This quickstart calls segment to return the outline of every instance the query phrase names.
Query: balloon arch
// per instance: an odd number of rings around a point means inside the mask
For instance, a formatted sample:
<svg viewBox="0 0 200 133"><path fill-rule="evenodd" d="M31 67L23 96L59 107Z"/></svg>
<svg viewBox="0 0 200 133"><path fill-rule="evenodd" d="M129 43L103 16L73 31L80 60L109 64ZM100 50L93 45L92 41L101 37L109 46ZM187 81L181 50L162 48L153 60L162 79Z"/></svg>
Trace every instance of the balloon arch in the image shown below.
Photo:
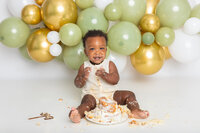
<svg viewBox="0 0 200 133"><path fill-rule="evenodd" d="M135 69L140 73L146 75L154 74L160 70L167 59L172 58L181 63L188 63L197 59L200 58L200 4L198 4L192 8L187 0L103 0L21 0L8 0L7 5L9 10L13 16L4 20L0 24L0 42L8 47L19 48L23 56L37 62L49 62L55 58L60 59L68 66L72 69L77 70L84 61L88 60L84 52L82 37L86 34L88 30L97 29L107 33L108 37L108 45L107 58L114 61L118 68L122 72L129 60L127 57L129 57L133 67ZM36 28L31 28L34 24Z"/></svg>

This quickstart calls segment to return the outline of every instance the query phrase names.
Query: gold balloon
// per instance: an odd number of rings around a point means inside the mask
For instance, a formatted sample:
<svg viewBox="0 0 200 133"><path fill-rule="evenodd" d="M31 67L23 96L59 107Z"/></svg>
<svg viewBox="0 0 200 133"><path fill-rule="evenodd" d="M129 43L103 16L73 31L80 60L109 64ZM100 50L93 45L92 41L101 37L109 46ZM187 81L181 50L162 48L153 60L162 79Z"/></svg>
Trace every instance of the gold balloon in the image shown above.
<svg viewBox="0 0 200 133"><path fill-rule="evenodd" d="M168 47L162 47L164 51L165 55L165 60L167 60L171 58L172 57L169 51Z"/></svg>
<svg viewBox="0 0 200 133"><path fill-rule="evenodd" d="M142 74L146 75L150 75L155 73L159 71L162 67L164 63L165 58L165 54L163 49L159 45L154 42L152 45L146 45L142 43L137 51L130 56L131 62L135 69Z"/></svg>
<svg viewBox="0 0 200 133"><path fill-rule="evenodd" d="M149 32L156 33L160 27L160 21L159 17L155 15L156 13L156 8L160 0L147 0L146 7L146 12L144 16L142 18L140 22L140 27L143 32Z"/></svg>
<svg viewBox="0 0 200 133"><path fill-rule="evenodd" d="M147 0L146 7L146 14L155 14L156 12L156 8L158 4L160 1L161 0Z"/></svg>
<svg viewBox="0 0 200 133"><path fill-rule="evenodd" d="M40 23L41 21L41 11L39 7L35 5L31 4L33 5L28 5L23 8L21 16L23 21L28 24L34 25Z"/></svg>
<svg viewBox="0 0 200 133"><path fill-rule="evenodd" d="M36 3L41 6L45 0L35 0Z"/></svg>
<svg viewBox="0 0 200 133"><path fill-rule="evenodd" d="M30 36L27 41L27 46L28 52L31 58L36 61L39 62L47 62L53 59L54 57L50 54L49 49L52 44L48 42L47 37L48 32L50 32L50 30L46 28L41 28L43 29L39 29L33 32Z"/></svg>
<svg viewBox="0 0 200 133"><path fill-rule="evenodd" d="M145 14L141 20L140 23L140 27L143 32L149 32L156 33L160 27L160 21L159 17L153 14Z"/></svg>
<svg viewBox="0 0 200 133"><path fill-rule="evenodd" d="M75 23L77 19L78 14L77 7L74 1L72 0L46 0L43 4L41 10L41 12L42 18L45 24L49 29L59 31L59 30L64 24L69 23Z"/></svg>

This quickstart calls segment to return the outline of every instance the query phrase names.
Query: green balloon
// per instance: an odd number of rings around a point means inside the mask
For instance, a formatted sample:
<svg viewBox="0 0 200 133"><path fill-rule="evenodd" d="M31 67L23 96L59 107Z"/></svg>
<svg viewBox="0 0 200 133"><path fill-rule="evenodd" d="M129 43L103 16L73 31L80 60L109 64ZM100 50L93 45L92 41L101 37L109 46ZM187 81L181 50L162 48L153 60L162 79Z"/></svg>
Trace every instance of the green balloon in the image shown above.
<svg viewBox="0 0 200 133"><path fill-rule="evenodd" d="M78 18L77 23L81 30L84 36L88 31L89 30L94 30L94 29L98 30L102 30L103 32L107 32L108 26L108 22L103 13L101 10L95 7L90 7L92 8L88 8L82 11L81 12Z"/></svg>
<svg viewBox="0 0 200 133"><path fill-rule="evenodd" d="M60 39L63 44L67 46L74 46L78 44L81 40L82 36L82 34L80 28L75 24L70 23L63 25L60 29L59 33Z"/></svg>
<svg viewBox="0 0 200 133"><path fill-rule="evenodd" d="M5 45L9 47L16 48L18 48L22 46L26 43L26 41L30 34L30 30L27 24L26 24L20 19L15 17L11 17L9 18L8 18L1 22L0 27L0 42L1 42Z"/></svg>
<svg viewBox="0 0 200 133"><path fill-rule="evenodd" d="M93 6L94 0L77 0L75 1L79 8L83 9L88 8Z"/></svg>
<svg viewBox="0 0 200 133"><path fill-rule="evenodd" d="M157 14L160 19L161 25L161 26L165 26L176 29L177 28L179 28L184 25L185 21L190 17L191 9L191 8L187 0L163 0L159 5L157 8Z"/></svg>
<svg viewBox="0 0 200 133"><path fill-rule="evenodd" d="M163 28L160 28L157 32L155 36L156 38L156 42L161 46L166 46L164 47L171 45L175 39L175 33L171 28L165 27L161 27Z"/></svg>
<svg viewBox="0 0 200 133"><path fill-rule="evenodd" d="M150 32L147 32L143 34L142 39L143 43L149 45L153 43L155 39L154 35Z"/></svg>
<svg viewBox="0 0 200 133"><path fill-rule="evenodd" d="M19 48L19 50L22 56L26 58L27 59L32 60L32 59L29 55L27 49L27 45L23 45L23 46Z"/></svg>
<svg viewBox="0 0 200 133"><path fill-rule="evenodd" d="M146 9L146 0L115 0L114 3L118 4L121 8L122 9L122 13L121 20L124 21L129 21L137 25L139 24L140 19L144 16Z"/></svg>
<svg viewBox="0 0 200 133"><path fill-rule="evenodd" d="M105 17L109 20L112 21L116 21L120 19L122 14L122 12L120 6L117 4L112 3L110 4L105 8L104 13Z"/></svg>
<svg viewBox="0 0 200 133"><path fill-rule="evenodd" d="M139 48L141 41L141 34L138 28L134 24L130 22L129 22L124 21L120 22L111 27L110 31L108 33L108 45L110 48L112 50L118 53L125 55L129 55L133 53Z"/></svg>
<svg viewBox="0 0 200 133"><path fill-rule="evenodd" d="M110 54L110 48L107 46L107 47L106 57L107 59Z"/></svg>
<svg viewBox="0 0 200 133"><path fill-rule="evenodd" d="M87 58L84 52L83 42L81 41L78 45L71 47L65 47L65 48L63 52L63 56L64 62L67 66L71 68L71 69L78 70L80 66L84 63L85 60L87 60Z"/></svg>
<svg viewBox="0 0 200 133"><path fill-rule="evenodd" d="M196 17L200 19L200 4L197 5L193 8L191 13L191 17Z"/></svg>

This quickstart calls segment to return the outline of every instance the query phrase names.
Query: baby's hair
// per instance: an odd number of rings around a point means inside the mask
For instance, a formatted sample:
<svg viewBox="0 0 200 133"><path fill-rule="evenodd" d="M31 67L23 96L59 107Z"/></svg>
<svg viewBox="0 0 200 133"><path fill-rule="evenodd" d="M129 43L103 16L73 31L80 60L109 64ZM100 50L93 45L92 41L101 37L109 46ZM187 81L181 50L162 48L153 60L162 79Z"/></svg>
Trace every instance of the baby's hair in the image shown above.
<svg viewBox="0 0 200 133"><path fill-rule="evenodd" d="M83 45L85 49L85 45L87 44L85 44L87 39L90 37L98 37L96 36L100 37L104 37L106 41L106 46L107 44L107 40L108 42L107 36L108 35L100 30L89 30L85 35L82 40L83 40Z"/></svg>

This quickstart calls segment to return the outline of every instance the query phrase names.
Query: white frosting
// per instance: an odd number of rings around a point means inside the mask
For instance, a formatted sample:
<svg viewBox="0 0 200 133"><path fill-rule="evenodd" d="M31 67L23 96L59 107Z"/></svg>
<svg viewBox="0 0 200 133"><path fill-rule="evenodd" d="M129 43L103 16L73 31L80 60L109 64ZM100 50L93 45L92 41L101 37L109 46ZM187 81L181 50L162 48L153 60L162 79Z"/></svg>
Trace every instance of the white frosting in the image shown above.
<svg viewBox="0 0 200 133"><path fill-rule="evenodd" d="M86 118L90 121L100 124L114 124L119 123L127 119L127 108L126 106L122 106L115 104L114 105L116 109L114 112L109 111L111 107L112 106L106 106L106 107L100 104L95 108L95 109L89 112L85 112L86 116ZM110 100L106 100L107 103L115 103L115 101Z"/></svg>

